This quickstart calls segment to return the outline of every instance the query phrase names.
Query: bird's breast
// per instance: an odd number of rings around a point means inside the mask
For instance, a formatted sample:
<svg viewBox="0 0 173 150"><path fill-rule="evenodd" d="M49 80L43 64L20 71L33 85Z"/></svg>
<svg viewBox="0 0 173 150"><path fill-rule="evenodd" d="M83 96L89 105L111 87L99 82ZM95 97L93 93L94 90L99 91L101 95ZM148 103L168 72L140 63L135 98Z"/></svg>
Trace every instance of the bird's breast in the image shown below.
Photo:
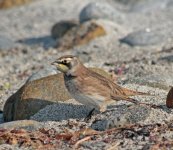
<svg viewBox="0 0 173 150"><path fill-rule="evenodd" d="M79 85L79 83L75 80L65 80L65 83L66 87L73 98L79 102L92 108L95 108L99 110L101 105L104 103L105 99L106 98L102 96L97 93L89 93L84 92L85 90L81 87L79 87L83 85Z"/></svg>

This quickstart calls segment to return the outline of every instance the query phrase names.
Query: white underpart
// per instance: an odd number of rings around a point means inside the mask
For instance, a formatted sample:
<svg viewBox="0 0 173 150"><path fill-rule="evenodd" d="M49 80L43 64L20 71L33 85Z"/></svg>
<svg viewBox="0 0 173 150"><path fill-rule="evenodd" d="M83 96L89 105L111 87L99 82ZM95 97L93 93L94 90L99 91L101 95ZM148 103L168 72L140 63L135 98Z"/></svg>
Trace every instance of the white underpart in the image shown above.
<svg viewBox="0 0 173 150"><path fill-rule="evenodd" d="M76 100L79 102L92 108L94 108L98 110L100 110L101 105L104 103L105 99L105 97L101 96L100 95L96 93L92 95L80 94L82 93L74 92L76 93L71 93L71 94L75 99Z"/></svg>

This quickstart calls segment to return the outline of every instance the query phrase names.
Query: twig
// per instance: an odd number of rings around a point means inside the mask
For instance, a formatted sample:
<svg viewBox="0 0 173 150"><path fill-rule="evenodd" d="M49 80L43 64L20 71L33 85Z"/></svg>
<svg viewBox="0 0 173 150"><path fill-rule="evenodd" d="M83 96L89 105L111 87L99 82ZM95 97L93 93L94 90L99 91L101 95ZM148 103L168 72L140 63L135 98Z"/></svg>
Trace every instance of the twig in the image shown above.
<svg viewBox="0 0 173 150"><path fill-rule="evenodd" d="M79 145L83 142L91 139L91 136L88 136L84 138L80 140L79 140L75 143L74 148L78 148Z"/></svg>
<svg viewBox="0 0 173 150"><path fill-rule="evenodd" d="M168 53L172 51L173 51L173 47L169 47L171 48L167 48L156 52L154 52L150 54L154 54L165 53L163 52Z"/></svg>

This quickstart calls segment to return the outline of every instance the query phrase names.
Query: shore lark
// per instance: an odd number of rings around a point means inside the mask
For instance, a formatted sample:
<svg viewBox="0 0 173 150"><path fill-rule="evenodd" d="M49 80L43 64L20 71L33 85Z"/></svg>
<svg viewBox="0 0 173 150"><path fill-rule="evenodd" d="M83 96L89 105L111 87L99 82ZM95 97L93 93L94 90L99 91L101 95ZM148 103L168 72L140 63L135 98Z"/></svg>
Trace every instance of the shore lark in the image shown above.
<svg viewBox="0 0 173 150"><path fill-rule="evenodd" d="M131 102L137 104L143 104L132 98L129 98L129 96L142 95L150 95L148 94L131 90L122 87L116 84L111 80L102 76L99 74L85 67L77 57L69 55L67 55L59 58L54 62L51 64L56 66L56 68L64 74L64 77L65 85L72 97L81 103L99 111L102 112L106 111L107 107L107 105L112 103L113 102L123 100Z"/></svg>

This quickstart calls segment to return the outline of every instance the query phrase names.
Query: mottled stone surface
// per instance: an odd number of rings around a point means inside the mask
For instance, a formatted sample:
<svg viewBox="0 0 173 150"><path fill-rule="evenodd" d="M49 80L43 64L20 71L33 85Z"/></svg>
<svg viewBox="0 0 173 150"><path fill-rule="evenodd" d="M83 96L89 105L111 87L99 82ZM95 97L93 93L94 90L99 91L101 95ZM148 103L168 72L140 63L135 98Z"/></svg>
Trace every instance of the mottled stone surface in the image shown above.
<svg viewBox="0 0 173 150"><path fill-rule="evenodd" d="M38 71L37 72L32 74L27 80L27 82L34 81L32 80L37 80L41 78L46 77L48 76L57 74L58 72L56 68L56 67L49 65L51 66L46 66L45 68Z"/></svg>
<svg viewBox="0 0 173 150"><path fill-rule="evenodd" d="M71 21L61 21L53 25L52 29L51 30L51 34L54 39L61 38L69 29L73 28L73 27L78 25L78 22L74 20L69 20Z"/></svg>
<svg viewBox="0 0 173 150"><path fill-rule="evenodd" d="M88 21L90 22L87 22L78 26L71 28L63 37L58 40L56 45L57 49L62 51L63 50L67 50L72 48L76 46L83 45L88 43L94 39L99 37L102 36L106 35L106 33L103 27L92 21Z"/></svg>
<svg viewBox="0 0 173 150"><path fill-rule="evenodd" d="M24 4L29 2L32 0L1 0L0 3L0 8L9 8L15 6Z"/></svg>
<svg viewBox="0 0 173 150"><path fill-rule="evenodd" d="M49 105L59 101L63 101L71 98L67 91L64 84L63 75L61 74L56 74L58 75L54 75L43 78L30 82L27 84L23 86L13 95L8 99L4 107L4 120L7 121L18 120L25 119L29 119L29 115L30 116L34 114L39 110L47 105Z"/></svg>
<svg viewBox="0 0 173 150"><path fill-rule="evenodd" d="M117 10L109 4L108 3L98 2L92 2L94 3L90 3L83 8L80 13L79 18L81 23L89 20L96 19L101 19L116 20L118 22L120 21L123 16L123 14L119 11Z"/></svg>
<svg viewBox="0 0 173 150"><path fill-rule="evenodd" d="M136 31L129 34L125 37L120 40L120 42L125 43L131 46L146 46L161 44L169 40L169 38L173 37L173 35L171 31L172 29L172 27L168 25L168 26L160 28L153 29L147 28L143 30ZM166 33L168 34L165 34Z"/></svg>
<svg viewBox="0 0 173 150"><path fill-rule="evenodd" d="M142 77L138 77L133 79L130 81L128 82L135 83L135 82L142 85L146 85L151 87L167 90L171 89L170 88L173 84L173 80L171 75L169 74L160 73L156 74L148 75Z"/></svg>
<svg viewBox="0 0 173 150"><path fill-rule="evenodd" d="M42 127L41 123L33 120L20 120L18 121L14 121L0 124L0 128L7 129L22 129L35 130Z"/></svg>

